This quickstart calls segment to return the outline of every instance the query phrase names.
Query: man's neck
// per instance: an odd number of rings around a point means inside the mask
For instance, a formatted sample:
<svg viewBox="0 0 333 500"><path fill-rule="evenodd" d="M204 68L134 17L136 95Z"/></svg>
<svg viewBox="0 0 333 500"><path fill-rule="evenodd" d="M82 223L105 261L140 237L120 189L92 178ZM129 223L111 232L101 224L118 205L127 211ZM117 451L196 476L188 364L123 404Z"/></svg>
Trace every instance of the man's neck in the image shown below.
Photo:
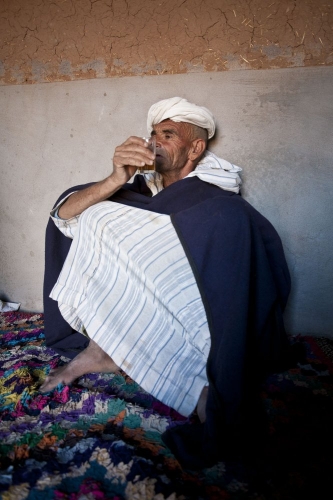
<svg viewBox="0 0 333 500"><path fill-rule="evenodd" d="M161 173L161 174L163 178L163 187L165 188L174 183L186 177L190 172L194 170L196 165L192 162L186 164L181 170L169 172L165 172Z"/></svg>
<svg viewBox="0 0 333 500"><path fill-rule="evenodd" d="M166 175L164 174L162 175L163 179L163 187L165 188L174 183L184 178L188 174L176 176L174 175Z"/></svg>

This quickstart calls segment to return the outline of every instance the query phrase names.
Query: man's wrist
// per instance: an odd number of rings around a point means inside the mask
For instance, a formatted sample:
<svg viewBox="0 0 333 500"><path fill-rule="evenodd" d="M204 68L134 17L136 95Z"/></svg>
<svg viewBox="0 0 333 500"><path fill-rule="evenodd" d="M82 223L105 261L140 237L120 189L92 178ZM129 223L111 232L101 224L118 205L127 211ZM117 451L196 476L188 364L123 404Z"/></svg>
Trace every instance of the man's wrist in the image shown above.
<svg viewBox="0 0 333 500"><path fill-rule="evenodd" d="M106 187L108 191L111 195L124 186L129 180L130 179L126 177L128 176L118 176L120 175L115 172L113 172L102 182L106 182Z"/></svg>

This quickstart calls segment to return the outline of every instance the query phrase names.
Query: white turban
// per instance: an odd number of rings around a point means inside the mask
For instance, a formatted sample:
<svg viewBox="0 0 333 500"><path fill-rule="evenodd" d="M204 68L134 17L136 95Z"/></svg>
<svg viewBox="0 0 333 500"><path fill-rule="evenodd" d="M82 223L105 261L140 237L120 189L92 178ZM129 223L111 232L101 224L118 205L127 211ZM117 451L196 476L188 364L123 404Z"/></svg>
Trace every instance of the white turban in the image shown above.
<svg viewBox="0 0 333 500"><path fill-rule="evenodd" d="M152 105L148 111L147 124L148 133L151 134L154 125L159 123L164 120L169 119L175 122L186 122L198 126L207 130L209 139L214 136L215 130L215 119L211 112L207 108L190 103L186 99L179 97L175 97L162 100Z"/></svg>

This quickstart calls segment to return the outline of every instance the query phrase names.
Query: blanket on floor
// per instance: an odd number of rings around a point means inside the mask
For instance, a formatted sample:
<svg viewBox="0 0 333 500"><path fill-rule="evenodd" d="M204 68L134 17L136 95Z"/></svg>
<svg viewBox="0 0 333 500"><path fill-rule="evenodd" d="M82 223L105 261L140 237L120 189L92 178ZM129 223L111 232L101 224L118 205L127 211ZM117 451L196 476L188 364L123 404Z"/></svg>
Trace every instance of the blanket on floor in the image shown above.
<svg viewBox="0 0 333 500"><path fill-rule="evenodd" d="M268 377L262 387L261 396L269 424L269 433L264 443L252 448L249 453L201 470L184 470L160 437L165 430L188 423L196 425L197 421L195 414L190 422L146 393L124 374L89 374L79 379L71 386L59 386L51 393L44 395L39 392L38 387L49 370L69 361L45 345L43 315L18 312L0 313L0 496L2 500L69 499L128 499L183 500L190 499L259 500L309 498L326 498L325 487L329 482L332 468L333 366L333 341L327 338L301 337L296 338L304 347L304 357L295 368Z"/></svg>

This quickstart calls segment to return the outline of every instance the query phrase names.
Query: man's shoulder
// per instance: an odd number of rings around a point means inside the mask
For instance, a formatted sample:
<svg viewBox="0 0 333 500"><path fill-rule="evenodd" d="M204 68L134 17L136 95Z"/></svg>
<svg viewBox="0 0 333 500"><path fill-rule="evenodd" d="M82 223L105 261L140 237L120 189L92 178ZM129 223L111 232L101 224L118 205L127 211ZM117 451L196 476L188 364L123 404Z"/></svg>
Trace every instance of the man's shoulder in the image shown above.
<svg viewBox="0 0 333 500"><path fill-rule="evenodd" d="M216 197L229 197L238 196L235 192L229 191L223 189L214 184L207 182L203 181L197 177L189 177L176 182L161 192L168 192L168 190L172 191L175 194L179 195L183 194L191 196L199 201Z"/></svg>
<svg viewBox="0 0 333 500"><path fill-rule="evenodd" d="M207 219L212 217L217 220L220 217L227 218L230 222L235 221L239 222L242 221L247 224L255 225L263 229L272 229L272 225L270 221L249 202L239 194L202 181L195 177L184 180L175 184L175 190L182 201L181 204L185 209L192 212L187 215L191 218Z"/></svg>
<svg viewBox="0 0 333 500"><path fill-rule="evenodd" d="M221 200L225 200L224 203L228 203L232 200L241 200L241 196L234 192L223 189L214 184L209 183L201 180L197 177L190 177L178 182L174 184L174 195L180 197L185 200L186 199L191 200L195 206L204 203L210 203L214 199L216 204Z"/></svg>

